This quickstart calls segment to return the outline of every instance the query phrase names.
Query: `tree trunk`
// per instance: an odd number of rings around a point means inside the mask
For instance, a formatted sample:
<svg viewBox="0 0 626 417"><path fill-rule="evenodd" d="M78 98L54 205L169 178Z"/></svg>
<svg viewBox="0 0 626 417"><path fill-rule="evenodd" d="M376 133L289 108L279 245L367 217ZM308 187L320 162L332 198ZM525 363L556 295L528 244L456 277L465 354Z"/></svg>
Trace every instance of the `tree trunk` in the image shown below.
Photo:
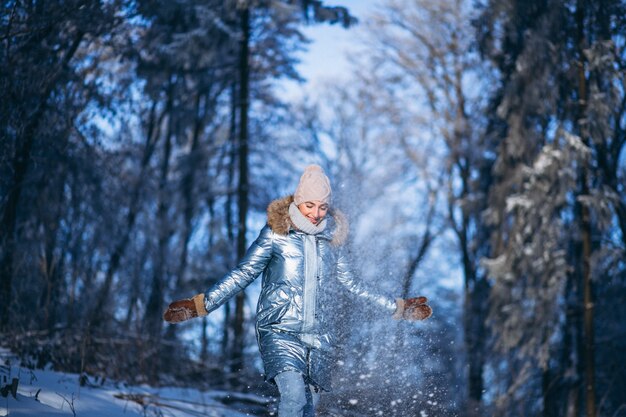
<svg viewBox="0 0 626 417"><path fill-rule="evenodd" d="M542 396L543 406L542 417L557 417L561 415L559 411L559 405L562 401L557 392L557 383L559 379L558 375L556 375L554 370L549 367L542 371ZM555 371L560 372L560 368Z"/></svg>
<svg viewBox="0 0 626 417"><path fill-rule="evenodd" d="M229 129L229 138L230 148L229 150L230 162L228 166L228 183L229 189L234 189L235 165L237 157L236 153L237 121L238 120L237 113L237 103L238 101L237 96L238 90L236 82L233 82L231 89L231 107L230 111L231 117ZM235 238L233 220L233 193L229 192L227 196L225 208L226 228L228 240L232 242Z"/></svg>
<svg viewBox="0 0 626 417"><path fill-rule="evenodd" d="M413 277L424 257L425 257L434 237L431 228L432 222L435 212L435 198L431 198L430 201L425 223L427 227L422 236L417 252L414 257L410 260L408 269L403 279L401 297L406 299L410 296L409 293Z"/></svg>
<svg viewBox="0 0 626 417"><path fill-rule="evenodd" d="M225 157L228 161L227 174L229 190L234 188L236 155L237 128L238 90L238 82L233 81L231 85L230 94L230 114L229 137L229 144ZM231 300L224 304L224 316L222 338L221 349L222 347L222 357L229 362L232 359L231 354L231 345L230 347L232 327ZM232 192L228 192L226 197L224 210L225 214L226 235L229 242L233 242L235 238L233 218L233 200L234 196Z"/></svg>
<svg viewBox="0 0 626 417"><path fill-rule="evenodd" d="M488 303L490 288L487 278L478 276L476 263L473 256L469 234L471 213L462 207L460 223L456 223L454 215L454 207L456 202L465 200L468 196L470 188L470 171L468 165L463 163L459 156L455 156L455 162L459 170L462 187L460 197L455 197L451 188L452 184L449 184L448 216L459 242L464 280L463 324L465 349L467 356L468 381L467 416L477 416L482 415L482 395L484 391L484 383L483 372L485 363L487 331L486 322L489 309ZM462 143L462 133L455 132L455 139L451 143ZM452 179L452 172L449 177Z"/></svg>
<svg viewBox="0 0 626 417"><path fill-rule="evenodd" d="M484 388L483 371L485 363L485 346L487 338L486 319L488 310L487 303L489 292L489 285L486 279L475 279L473 284L465 290L464 315L464 330L466 351L468 356L468 395L469 399L468 406L468 415L473 416L477 416L482 415L481 407Z"/></svg>
<svg viewBox="0 0 626 417"><path fill-rule="evenodd" d="M3 256L0 260L0 330L4 330L8 329L9 316L9 309L12 302L12 285L14 256L16 241L16 229L17 211L20 198L22 191L22 184L27 172L30 159L30 155L34 139L34 130L36 130L36 125L32 129L27 129L25 139L21 141L22 145L14 159L12 171L14 173L12 184L9 188L8 196L3 213L0 232L0 254ZM33 129L33 133L28 131Z"/></svg>
<svg viewBox="0 0 626 417"><path fill-rule="evenodd" d="M208 361L208 348L209 344L208 327L208 320L206 316L202 318L202 327L201 342L200 361L205 365Z"/></svg>
<svg viewBox="0 0 626 417"><path fill-rule="evenodd" d="M594 330L593 315L594 305L592 288L591 269L591 229L589 209L583 205L581 212L582 216L581 220L582 224L583 264L582 286L583 292L583 339L585 374L585 391L586 417L596 417L595 392L595 364L594 341ZM586 182L585 175L582 180ZM584 195L588 192L583 191Z"/></svg>
<svg viewBox="0 0 626 417"><path fill-rule="evenodd" d="M171 79L166 110L168 117L168 127L165 139L157 195L158 200L157 204L158 240L156 255L153 259L154 267L150 294L147 302L144 321L148 338L156 349L157 355L151 362L149 376L152 382L156 383L158 379L158 370L160 366L160 348L162 324L162 312L164 300L164 288L166 284L168 272L167 263L168 255L167 250L172 228L168 218L168 181L172 148L172 142L174 134L173 97L173 82Z"/></svg>
<svg viewBox="0 0 626 417"><path fill-rule="evenodd" d="M202 95L198 94L196 98L195 107L196 116L194 122L194 127L192 135L192 141L188 157L188 162L185 168L187 171L184 176L181 186L183 195L183 214L184 220L182 238L182 248L177 273L175 278L176 280L174 288L179 288L183 281L183 276L187 266L187 262L189 242L193 231L192 225L194 214L194 196L195 174L200 159L199 150L200 134L207 111L208 104L208 97L205 96L204 105L202 107ZM201 115L201 106L204 110Z"/></svg>
<svg viewBox="0 0 626 417"><path fill-rule="evenodd" d="M143 266L146 264L149 252L148 247L150 243L145 243L144 248L140 252L140 258L136 265L135 269L133 273L129 291L129 299L126 312L126 316L124 322L124 328L127 332L130 330L133 318L134 317L138 318L137 306L137 302L140 298L142 290L142 284Z"/></svg>
<svg viewBox="0 0 626 417"><path fill-rule="evenodd" d="M43 228L45 232L44 240L45 244L44 255L41 261L42 275L45 283L45 287L41 295L39 306L43 314L42 328L52 331L57 319L56 314L61 294L63 280L62 275L62 260L55 256L55 250L57 246L59 230L64 204L64 190L66 183L67 171L65 166L61 166L61 172L53 191L46 200L49 213L43 213L44 220Z"/></svg>
<svg viewBox="0 0 626 417"><path fill-rule="evenodd" d="M248 124L249 78L249 47L250 25L250 12L248 6L241 11L241 29L242 37L241 41L239 71L240 79L239 98L240 122L238 150L239 170L238 199L238 224L237 247L237 255L240 260L245 253L247 247L246 242L249 183L248 182ZM234 374L243 367L243 354L245 338L244 315L245 293L241 291L236 297L234 324L233 328L234 332L231 370Z"/></svg>
<svg viewBox="0 0 626 417"><path fill-rule="evenodd" d="M579 297L580 291L579 287L580 279L580 272L578 269L568 275L565 290L566 298L566 314L563 333L562 353L562 357L561 361L564 365L563 374L565 389L564 396L566 400L564 416L568 417L579 417L580 415L580 365L580 345L581 339L580 334L582 326ZM573 259L580 259L580 246L578 242L574 242L572 251L574 254Z"/></svg>
<svg viewBox="0 0 626 417"><path fill-rule="evenodd" d="M593 300L591 274L591 260L592 252L591 241L592 229L589 209L586 205L581 204L579 220L580 224L582 247L582 283L581 287L583 295L583 344L584 372L585 376L584 383L584 389L586 417L596 417L595 392L595 370L593 308ZM579 59L578 66L578 124L581 137L588 146L586 119L587 96L586 61L584 51L585 46L584 23L585 17L584 0L578 0L576 12L577 29L577 46ZM588 163L584 161L581 168L581 196L589 195L588 182Z"/></svg>

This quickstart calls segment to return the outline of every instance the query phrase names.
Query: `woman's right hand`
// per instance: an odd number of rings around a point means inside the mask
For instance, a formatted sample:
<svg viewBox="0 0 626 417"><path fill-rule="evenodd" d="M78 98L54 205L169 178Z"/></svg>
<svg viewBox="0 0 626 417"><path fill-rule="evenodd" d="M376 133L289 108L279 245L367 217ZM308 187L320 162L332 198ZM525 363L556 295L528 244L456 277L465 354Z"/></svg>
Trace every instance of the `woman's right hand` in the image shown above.
<svg viewBox="0 0 626 417"><path fill-rule="evenodd" d="M206 316L208 313L204 304L204 294L202 293L190 298L179 300L170 303L166 311L164 312L163 319L169 323L178 323L197 317Z"/></svg>

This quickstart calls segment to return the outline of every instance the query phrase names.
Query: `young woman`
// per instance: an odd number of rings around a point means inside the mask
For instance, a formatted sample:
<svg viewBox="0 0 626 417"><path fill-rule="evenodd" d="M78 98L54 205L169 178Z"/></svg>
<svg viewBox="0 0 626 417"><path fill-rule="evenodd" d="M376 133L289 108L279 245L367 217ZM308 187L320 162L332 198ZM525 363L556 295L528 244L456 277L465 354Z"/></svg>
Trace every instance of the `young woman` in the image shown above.
<svg viewBox="0 0 626 417"><path fill-rule="evenodd" d="M174 323L209 314L251 283L258 275L263 274L261 293L258 301L256 327L257 338L265 369L265 378L276 383L280 393L278 417L295 417L312 416L321 391L330 391L330 371L333 365L333 346L332 331L338 319L336 306L337 291L346 290L397 319L422 320L431 316L432 312L425 297L395 300L369 291L355 278L349 266L343 244L346 240L348 227L343 214L330 208L331 188L329 180L319 165L311 165L306 168L293 195L273 202L267 207L268 221L239 264L210 289L191 298L172 302L163 316L166 321Z"/></svg>

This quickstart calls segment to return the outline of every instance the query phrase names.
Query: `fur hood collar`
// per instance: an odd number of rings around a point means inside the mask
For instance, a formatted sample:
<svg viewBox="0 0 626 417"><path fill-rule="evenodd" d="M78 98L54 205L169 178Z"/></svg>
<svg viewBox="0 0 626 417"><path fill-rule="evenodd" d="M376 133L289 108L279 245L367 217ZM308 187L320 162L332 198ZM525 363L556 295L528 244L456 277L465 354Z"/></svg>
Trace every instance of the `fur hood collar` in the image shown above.
<svg viewBox="0 0 626 417"><path fill-rule="evenodd" d="M272 201L268 206L267 213L268 223L273 232L282 235L287 235L291 231L296 229L291 220L289 214L289 207L294 199L292 195ZM347 220L344 214L340 211L331 208L328 214L330 222L327 226L331 232L331 244L335 246L339 246L345 243L347 239L349 229Z"/></svg>

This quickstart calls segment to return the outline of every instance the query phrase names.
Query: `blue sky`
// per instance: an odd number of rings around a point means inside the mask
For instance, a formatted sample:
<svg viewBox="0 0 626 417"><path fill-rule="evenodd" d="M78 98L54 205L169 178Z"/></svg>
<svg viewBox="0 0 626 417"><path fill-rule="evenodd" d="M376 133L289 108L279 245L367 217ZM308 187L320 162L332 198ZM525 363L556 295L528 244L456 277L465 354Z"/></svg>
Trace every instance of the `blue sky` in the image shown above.
<svg viewBox="0 0 626 417"><path fill-rule="evenodd" d="M328 80L347 78L349 67L347 55L358 43L358 25L349 29L345 29L339 25L317 24L302 27L302 31L311 41L307 48L300 56L301 62L298 67L299 72L307 80L303 86L290 82L285 82L286 95L297 97L304 92L314 92L318 86ZM346 6L354 16L361 21L374 10L377 4L381 4L382 0L338 0L324 2L330 6Z"/></svg>

